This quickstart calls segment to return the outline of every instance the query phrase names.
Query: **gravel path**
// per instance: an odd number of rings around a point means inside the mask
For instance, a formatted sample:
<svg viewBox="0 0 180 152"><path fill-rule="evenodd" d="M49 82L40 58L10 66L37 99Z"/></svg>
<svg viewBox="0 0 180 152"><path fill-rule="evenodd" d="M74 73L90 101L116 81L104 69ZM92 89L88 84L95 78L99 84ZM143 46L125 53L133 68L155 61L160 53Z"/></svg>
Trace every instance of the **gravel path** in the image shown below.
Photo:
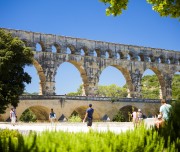
<svg viewBox="0 0 180 152"><path fill-rule="evenodd" d="M88 132L89 130L89 129L86 124L87 123L79 123L61 122L57 122L53 124L49 123L26 123L16 122L18 123L14 126L13 127L10 123L4 122L0 122L0 129L10 129L17 130L23 134L27 134L30 132L28 131L33 131L40 132L48 130L51 131L55 130L59 130L71 132ZM92 130L102 132L111 131L116 133L120 133L125 131L134 129L133 123L131 122L94 122L93 121ZM153 125L155 120L153 118L149 118L144 120L145 124L149 127L149 126Z"/></svg>

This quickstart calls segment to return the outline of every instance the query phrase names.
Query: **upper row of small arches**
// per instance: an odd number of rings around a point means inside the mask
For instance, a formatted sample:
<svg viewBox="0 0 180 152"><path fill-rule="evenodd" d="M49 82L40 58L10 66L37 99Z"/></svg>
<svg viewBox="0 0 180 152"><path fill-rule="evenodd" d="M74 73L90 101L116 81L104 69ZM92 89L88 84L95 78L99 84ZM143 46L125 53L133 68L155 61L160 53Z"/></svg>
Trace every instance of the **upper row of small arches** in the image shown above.
<svg viewBox="0 0 180 152"><path fill-rule="evenodd" d="M124 52L124 53L119 51L119 52L112 53L112 51L111 50L103 51L103 52L97 49L95 50L91 50L89 53L88 50L86 48L78 50L74 50L76 49L70 46L65 48L62 53L60 46L53 45L52 46L48 48L48 52L57 53L72 54L84 56L91 56L104 58L109 59L107 58L119 59L134 60L139 61L154 62L159 63L174 64L178 64L179 66L180 60L180 59L178 59L175 61L173 57L171 57L167 58L162 55L161 55L158 57L154 57L153 54L148 55L140 54L136 54L132 52L126 53L128 52ZM36 46L35 51L39 52L44 51L44 49L41 44L37 43Z"/></svg>

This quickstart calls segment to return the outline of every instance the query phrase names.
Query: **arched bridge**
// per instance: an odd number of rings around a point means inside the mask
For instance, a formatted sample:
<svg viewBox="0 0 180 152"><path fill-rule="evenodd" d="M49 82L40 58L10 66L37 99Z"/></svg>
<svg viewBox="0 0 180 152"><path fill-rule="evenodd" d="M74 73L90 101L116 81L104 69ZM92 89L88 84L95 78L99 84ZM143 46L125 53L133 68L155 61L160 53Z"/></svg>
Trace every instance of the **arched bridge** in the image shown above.
<svg viewBox="0 0 180 152"><path fill-rule="evenodd" d="M34 59L33 63L36 69L40 79L40 95L55 95L55 76L57 72L58 67L64 62L69 62L73 64L79 71L82 78L84 90L86 96L95 95L98 87L99 78L101 73L106 67L111 66L116 68L121 71L125 78L128 90L128 97L137 98L141 98L141 80L143 72L147 69L151 69L157 76L160 84L161 98L171 99L172 93L172 87L171 83L174 75L176 72L180 72L180 52L176 51L154 48L138 46L119 44L107 42L89 40L85 39L61 36L50 34L37 33L28 31L17 30L9 29L3 29L6 31L12 33L12 35L17 37L23 41L27 47L31 47L34 52ZM36 51L36 44L41 45L41 51ZM56 49L56 52L53 52L52 47L53 45Z"/></svg>
<svg viewBox="0 0 180 152"><path fill-rule="evenodd" d="M114 100L110 98L105 97L101 97L79 96L72 96L74 97L68 96L50 96L52 95L44 96L34 95L32 96L21 96L20 98L20 102L16 108L16 111L18 119L20 118L23 112L27 109L31 109L37 116L41 114L41 119L39 119L47 122L51 107L52 108L53 108L58 120L60 121L64 119L65 118L69 119L68 118L75 113L77 114L83 119L87 108L90 103L92 104L95 111L94 112L94 120L103 120L106 118L104 117L109 117L111 122L116 114L124 109L125 113L124 115L127 116L128 112L132 113L132 106L136 109L141 108L144 115L149 116L155 115L158 113L160 105L160 101L159 100L131 98L122 98ZM0 115L0 120L5 121L9 119L9 114L11 106L7 109L6 108L6 113Z"/></svg>
<svg viewBox="0 0 180 152"><path fill-rule="evenodd" d="M31 47L34 52L34 61L33 63L36 69L40 79L40 95L55 95L55 77L58 67L64 62L69 62L73 64L79 71L82 78L83 83L84 91L86 95L95 95L96 91L98 87L98 83L101 72L108 66L112 66L116 68L121 71L125 78L128 89L129 97L134 97L141 98L141 80L143 72L147 69L151 69L157 76L159 80L161 93L161 98L171 99L172 92L172 88L171 84L174 73L180 71L180 52L169 50L160 49L138 46L111 43L109 42L96 41L84 39L61 36L50 34L45 34L26 31L9 29L3 29L9 32L13 35L24 41L26 46ZM41 45L42 51L36 51L36 45L37 43ZM56 47L56 53L52 52L52 46Z"/></svg>

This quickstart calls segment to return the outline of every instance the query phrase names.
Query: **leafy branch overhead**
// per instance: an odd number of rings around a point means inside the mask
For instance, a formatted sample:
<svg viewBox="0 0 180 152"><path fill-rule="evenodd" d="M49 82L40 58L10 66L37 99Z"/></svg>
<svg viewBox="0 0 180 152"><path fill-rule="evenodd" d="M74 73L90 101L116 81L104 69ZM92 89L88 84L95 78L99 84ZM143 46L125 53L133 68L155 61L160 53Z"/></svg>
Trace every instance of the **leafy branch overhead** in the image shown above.
<svg viewBox="0 0 180 152"><path fill-rule="evenodd" d="M106 15L109 15L107 16L111 15L115 16L123 14L122 13L122 11L127 9L128 1L129 0L99 0L102 2L106 4L107 4L111 5L106 9Z"/></svg>
<svg viewBox="0 0 180 152"><path fill-rule="evenodd" d="M180 21L180 0L146 0L148 3L152 5L152 9L157 12L158 12L160 16L168 16L174 18L178 18ZM109 5L106 10L106 15L112 15L114 16L121 15L123 10L126 10L128 5L128 0L98 0L104 3L105 5Z"/></svg>

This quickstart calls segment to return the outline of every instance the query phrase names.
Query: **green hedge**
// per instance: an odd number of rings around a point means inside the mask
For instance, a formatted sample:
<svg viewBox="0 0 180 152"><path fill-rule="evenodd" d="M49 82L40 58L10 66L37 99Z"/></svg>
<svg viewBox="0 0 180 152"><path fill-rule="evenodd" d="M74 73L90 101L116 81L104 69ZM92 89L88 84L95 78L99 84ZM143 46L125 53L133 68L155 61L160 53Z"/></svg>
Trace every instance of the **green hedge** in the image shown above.
<svg viewBox="0 0 180 152"><path fill-rule="evenodd" d="M16 131L0 130L0 151L5 152L36 152L103 152L158 152L162 151L169 152L173 152L178 151L176 145L180 144L180 139L172 143L168 142L167 144L167 148L165 148L165 141L163 137L159 136L158 132L150 129L148 130L143 127L139 127L139 128L118 134L109 131L107 132L100 132L90 131L86 133L82 132L75 133L59 131L49 132L48 131L37 134L33 132L28 135L23 136Z"/></svg>

